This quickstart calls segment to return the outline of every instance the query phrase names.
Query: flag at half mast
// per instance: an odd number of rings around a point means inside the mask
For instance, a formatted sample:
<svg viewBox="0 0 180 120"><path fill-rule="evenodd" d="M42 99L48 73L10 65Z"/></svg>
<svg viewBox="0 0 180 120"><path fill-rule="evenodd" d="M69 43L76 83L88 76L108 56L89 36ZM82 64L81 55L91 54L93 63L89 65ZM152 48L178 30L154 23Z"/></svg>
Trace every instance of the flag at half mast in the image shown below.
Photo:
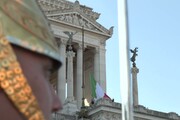
<svg viewBox="0 0 180 120"><path fill-rule="evenodd" d="M111 99L104 91L97 81L95 80L93 75L91 73L90 77L91 85L91 90L92 98L96 100L100 99L101 98L110 99L111 101Z"/></svg>

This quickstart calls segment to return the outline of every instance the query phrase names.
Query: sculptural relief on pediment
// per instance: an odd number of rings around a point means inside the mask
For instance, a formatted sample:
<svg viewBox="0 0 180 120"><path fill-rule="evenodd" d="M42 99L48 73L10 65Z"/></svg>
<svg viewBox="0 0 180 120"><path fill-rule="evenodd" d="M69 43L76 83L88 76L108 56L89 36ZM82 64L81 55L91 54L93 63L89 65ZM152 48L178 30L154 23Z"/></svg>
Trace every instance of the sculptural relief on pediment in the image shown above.
<svg viewBox="0 0 180 120"><path fill-rule="evenodd" d="M104 32L97 27L90 21L85 18L79 14L75 12L73 14L73 12L71 13L61 14L59 15L49 16L49 18L63 22L77 26L81 27L84 26L84 28L90 29L91 30L99 31L100 32Z"/></svg>

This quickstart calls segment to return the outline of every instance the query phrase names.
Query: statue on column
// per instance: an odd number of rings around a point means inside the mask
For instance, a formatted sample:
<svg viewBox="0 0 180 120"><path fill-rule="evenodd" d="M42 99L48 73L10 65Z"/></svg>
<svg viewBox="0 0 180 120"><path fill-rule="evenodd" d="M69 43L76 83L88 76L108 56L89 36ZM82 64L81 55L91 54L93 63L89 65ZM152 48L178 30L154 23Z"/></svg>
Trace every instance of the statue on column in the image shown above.
<svg viewBox="0 0 180 120"><path fill-rule="evenodd" d="M137 51L138 53L138 48L137 46L134 50L130 49L131 53L133 53L132 57L130 58L131 62L134 62L132 63L133 67L131 69L132 77L132 81L133 87L132 85L133 89L133 105L136 106L139 104L138 99L138 86L137 77L137 73L139 73L139 70L136 66L136 62L135 64L136 58L137 55L138 57Z"/></svg>
<svg viewBox="0 0 180 120"><path fill-rule="evenodd" d="M69 36L67 37L69 37L67 43L69 52L70 51L72 50L72 43L73 37L77 32L77 31L73 33L74 32L64 31L65 34Z"/></svg>
<svg viewBox="0 0 180 120"><path fill-rule="evenodd" d="M137 55L138 57L137 51L138 53L138 48L137 46L134 50L130 49L131 53L133 53L132 57L130 59L132 63L133 61L133 67L136 67L136 62L135 64L136 58Z"/></svg>

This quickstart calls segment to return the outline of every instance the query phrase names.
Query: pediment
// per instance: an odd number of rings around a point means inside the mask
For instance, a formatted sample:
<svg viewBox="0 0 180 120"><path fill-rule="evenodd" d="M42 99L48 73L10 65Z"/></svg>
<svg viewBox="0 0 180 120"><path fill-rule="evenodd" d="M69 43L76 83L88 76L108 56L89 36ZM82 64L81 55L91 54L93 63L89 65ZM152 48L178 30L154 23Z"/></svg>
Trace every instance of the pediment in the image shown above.
<svg viewBox="0 0 180 120"><path fill-rule="evenodd" d="M91 21L80 14L76 12L66 12L68 13L63 13L52 15L48 15L48 19L61 22L62 23L64 23L78 27L80 27L84 26L85 29L88 29L93 31L100 32L107 34L110 34L109 30L108 30L104 28L99 23L97 26L97 22L95 25L94 22Z"/></svg>
<svg viewBox="0 0 180 120"><path fill-rule="evenodd" d="M64 0L38 0L39 3L42 9L45 13L49 20L58 22L74 26L75 27L80 27L84 26L85 29L95 32L103 34L109 36L111 36L113 32L113 27L107 29L97 22L96 21L97 18L99 17L97 13L96 12L92 12L92 8L80 5L79 4L77 1L74 3Z"/></svg>

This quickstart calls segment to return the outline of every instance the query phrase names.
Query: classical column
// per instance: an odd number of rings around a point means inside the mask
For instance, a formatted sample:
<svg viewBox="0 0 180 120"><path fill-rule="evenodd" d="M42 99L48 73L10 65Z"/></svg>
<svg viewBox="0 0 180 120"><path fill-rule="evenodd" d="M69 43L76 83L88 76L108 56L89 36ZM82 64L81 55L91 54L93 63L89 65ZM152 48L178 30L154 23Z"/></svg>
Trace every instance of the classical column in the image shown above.
<svg viewBox="0 0 180 120"><path fill-rule="evenodd" d="M96 47L94 53L94 77L97 82L100 83L99 79L100 81L99 76L100 69L98 68L100 68L99 64L100 66L99 61L99 49L100 48Z"/></svg>
<svg viewBox="0 0 180 120"><path fill-rule="evenodd" d="M78 111L77 104L77 103L74 99L74 79L73 79L74 77L73 72L74 74L73 65L73 59L75 55L75 54L72 50L72 48L71 43L68 47L68 51L66 52L67 62L67 97L64 104L63 103L63 108L60 112L64 114L73 115Z"/></svg>
<svg viewBox="0 0 180 120"><path fill-rule="evenodd" d="M131 69L132 76L133 90L133 105L136 106L139 104L138 101L138 88L137 77L137 73L139 73L139 69L135 66L134 65Z"/></svg>
<svg viewBox="0 0 180 120"><path fill-rule="evenodd" d="M59 45L59 49L61 57L63 64L59 70L58 73L58 83L57 81L58 85L57 89L58 91L58 95L62 103L62 105L65 101L66 89L65 85L66 87L66 42L65 40L61 40Z"/></svg>
<svg viewBox="0 0 180 120"><path fill-rule="evenodd" d="M83 67L83 60L82 62L83 58L82 59L83 55L82 56L83 53L82 46L80 43L77 50L77 68L76 73L77 71L76 76L77 76L76 80L77 80L76 88L77 102L78 108L80 108L82 103L82 83L83 77L82 79L83 74L83 70L82 65Z"/></svg>
<svg viewBox="0 0 180 120"><path fill-rule="evenodd" d="M100 69L99 67L100 71L99 69L100 74L99 78L101 87L102 87L105 92L106 92L106 55L105 57L106 53L106 50L104 45L103 44L100 48L99 53L99 57L100 61L99 59L100 63L100 67L99 65Z"/></svg>
<svg viewBox="0 0 180 120"><path fill-rule="evenodd" d="M73 58L75 55L76 54L72 51L67 51L66 56L67 54L67 62L68 60L67 65L67 102L71 102L74 101L73 88Z"/></svg>

